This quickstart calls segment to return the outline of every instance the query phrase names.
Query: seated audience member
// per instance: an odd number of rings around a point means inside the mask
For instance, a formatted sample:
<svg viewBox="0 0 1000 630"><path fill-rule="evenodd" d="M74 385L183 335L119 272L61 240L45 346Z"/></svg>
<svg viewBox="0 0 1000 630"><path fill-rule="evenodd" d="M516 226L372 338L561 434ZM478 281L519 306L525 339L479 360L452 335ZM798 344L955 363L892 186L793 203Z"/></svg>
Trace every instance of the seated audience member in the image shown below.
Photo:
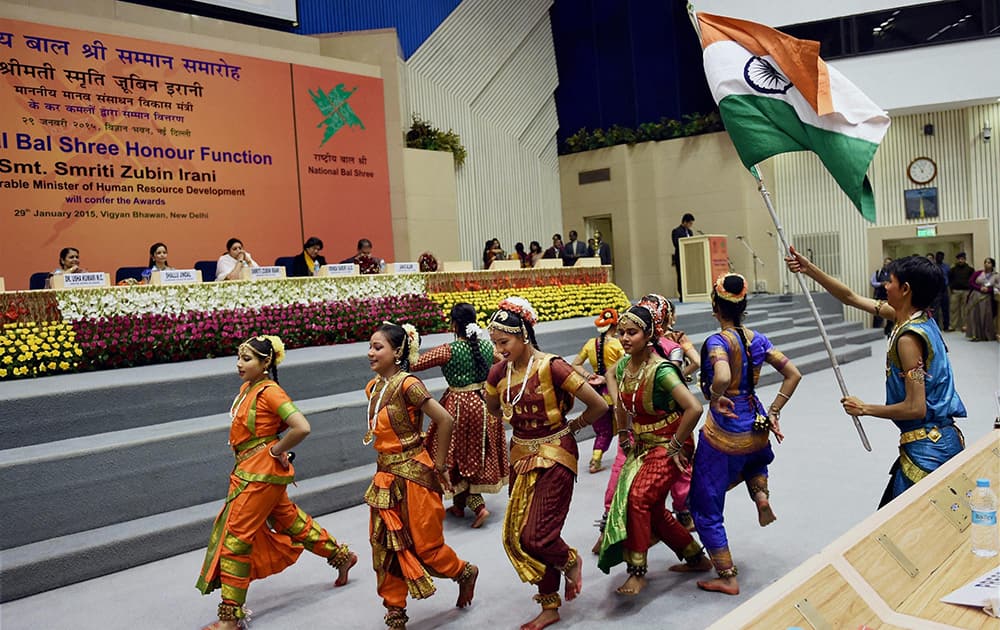
<svg viewBox="0 0 1000 630"><path fill-rule="evenodd" d="M169 265L167 260L168 256L168 250L166 245L160 241L150 246L149 253L149 264L148 268L149 272L170 270L175 269Z"/></svg>
<svg viewBox="0 0 1000 630"><path fill-rule="evenodd" d="M358 264L360 259L365 256L372 257L372 243L368 238L363 238L358 241L356 254L341 261L341 264L353 263Z"/></svg>
<svg viewBox="0 0 1000 630"><path fill-rule="evenodd" d="M83 273L87 271L80 266L80 253L77 248L67 247L61 250L59 256L59 267L50 274L50 278L46 281L45 288L51 288L51 276L60 274L77 273Z"/></svg>
<svg viewBox="0 0 1000 630"><path fill-rule="evenodd" d="M484 269L489 269L494 260L502 260L508 257L506 254L497 238L493 238L486 242L483 257Z"/></svg>
<svg viewBox="0 0 1000 630"><path fill-rule="evenodd" d="M562 258L564 246L562 240L561 234L553 234L552 241L552 246L544 251L543 258L549 259Z"/></svg>
<svg viewBox="0 0 1000 630"><path fill-rule="evenodd" d="M290 276L295 277L306 277L316 275L321 267L326 265L326 259L320 253L323 248L323 241L316 237L309 237L303 245L303 251L293 258Z"/></svg>
<svg viewBox="0 0 1000 630"><path fill-rule="evenodd" d="M259 267L248 252L244 250L242 241L236 238L232 238L227 241L227 251L217 260L216 281L233 280L237 280L241 279L243 267Z"/></svg>
<svg viewBox="0 0 1000 630"><path fill-rule="evenodd" d="M515 252L510 254L509 259L519 261L521 268L528 268L531 266L529 257L522 242L517 242L515 245Z"/></svg>
<svg viewBox="0 0 1000 630"><path fill-rule="evenodd" d="M529 245L529 262L531 267L535 267L539 259L543 258L543 252L538 241L531 241Z"/></svg>

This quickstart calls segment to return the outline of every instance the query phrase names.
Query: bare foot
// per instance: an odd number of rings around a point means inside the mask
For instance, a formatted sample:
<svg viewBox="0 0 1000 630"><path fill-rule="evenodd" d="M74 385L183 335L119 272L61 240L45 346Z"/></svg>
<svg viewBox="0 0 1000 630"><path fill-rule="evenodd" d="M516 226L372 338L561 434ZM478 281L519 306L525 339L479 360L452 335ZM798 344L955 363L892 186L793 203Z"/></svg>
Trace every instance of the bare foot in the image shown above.
<svg viewBox="0 0 1000 630"><path fill-rule="evenodd" d="M471 528L480 528L485 522L490 515L490 512L484 506L476 512L475 518L472 524L471 523Z"/></svg>
<svg viewBox="0 0 1000 630"><path fill-rule="evenodd" d="M220 620L208 625L201 630L236 630L238 626L236 621L224 621Z"/></svg>
<svg viewBox="0 0 1000 630"><path fill-rule="evenodd" d="M701 581L697 581L697 586L703 590L722 593L730 595L739 595L739 589L738 582L735 577L725 578L720 577L711 580Z"/></svg>
<svg viewBox="0 0 1000 630"><path fill-rule="evenodd" d="M598 460L591 460L589 466L589 473L592 474L600 472L604 470L606 466L603 466L602 462Z"/></svg>
<svg viewBox="0 0 1000 630"><path fill-rule="evenodd" d="M759 524L762 528L776 520L776 516L773 511L769 503L768 496L762 492L758 492L755 496L754 501L757 507Z"/></svg>
<svg viewBox="0 0 1000 630"><path fill-rule="evenodd" d="M351 568L358 562L358 558L355 553L351 552L349 561L338 569L338 576L334 583L334 587L341 587L348 583L348 575Z"/></svg>
<svg viewBox="0 0 1000 630"><path fill-rule="evenodd" d="M689 564L685 562L673 565L669 567L669 571L686 573L689 572L705 572L710 571L713 567L710 559L706 556L702 555L700 561L694 564Z"/></svg>
<svg viewBox="0 0 1000 630"><path fill-rule="evenodd" d="M455 506L457 505L453 505L448 508L448 512L453 516L457 518L464 518L464 513L465 511L463 507Z"/></svg>
<svg viewBox="0 0 1000 630"><path fill-rule="evenodd" d="M633 596L637 595L644 589L647 584L647 580L645 577L633 575L629 575L625 582L615 591L622 595Z"/></svg>
<svg viewBox="0 0 1000 630"><path fill-rule="evenodd" d="M457 607L462 608L469 606L473 601L476 582L479 574L479 568L470 563L469 565L472 573L470 577L459 584L459 595L456 604Z"/></svg>
<svg viewBox="0 0 1000 630"><path fill-rule="evenodd" d="M559 621L560 617L557 609L543 609L542 612L531 621L520 626L520 630L540 630Z"/></svg>
<svg viewBox="0 0 1000 630"><path fill-rule="evenodd" d="M582 591L582 558L577 554L575 565L568 569L565 575L565 582L564 597L566 601L571 601L577 597Z"/></svg>
<svg viewBox="0 0 1000 630"><path fill-rule="evenodd" d="M594 555L599 555L602 544L603 538L603 532L599 534L599 535L597 540L593 546L591 550Z"/></svg>

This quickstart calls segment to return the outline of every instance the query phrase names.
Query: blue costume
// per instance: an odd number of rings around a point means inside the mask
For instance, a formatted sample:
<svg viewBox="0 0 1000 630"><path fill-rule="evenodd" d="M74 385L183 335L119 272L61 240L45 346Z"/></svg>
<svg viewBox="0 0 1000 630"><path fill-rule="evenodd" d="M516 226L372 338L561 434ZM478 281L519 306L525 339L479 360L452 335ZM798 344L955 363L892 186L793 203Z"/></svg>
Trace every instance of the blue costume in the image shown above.
<svg viewBox="0 0 1000 630"><path fill-rule="evenodd" d="M758 379L761 366L766 362L780 371L788 360L763 334L744 329L750 352L745 349L739 333L734 329L727 329L708 337L702 349L701 387L705 398L709 399L716 363L723 360L730 365L731 383L723 394L734 403L735 418L724 416L712 410L707 414L694 457L689 506L701 540L720 574L733 569L724 523L723 513L726 491L744 481L752 499L757 492L767 492L767 466L774 458L767 431L753 431L755 417L767 414L752 388ZM751 365L746 365L748 353Z"/></svg>
<svg viewBox="0 0 1000 630"><path fill-rule="evenodd" d="M898 340L905 334L915 335L922 344L925 378L926 415L922 419L893 421L901 432L899 451L900 455L891 468L891 478L879 506L883 506L948 460L964 448L964 437L954 422L954 417L966 417L967 412L954 386L954 378L947 351L936 322L920 311L917 316L897 326L890 338L886 364L886 405L901 403L906 398L905 383L906 375L902 367L898 352Z"/></svg>

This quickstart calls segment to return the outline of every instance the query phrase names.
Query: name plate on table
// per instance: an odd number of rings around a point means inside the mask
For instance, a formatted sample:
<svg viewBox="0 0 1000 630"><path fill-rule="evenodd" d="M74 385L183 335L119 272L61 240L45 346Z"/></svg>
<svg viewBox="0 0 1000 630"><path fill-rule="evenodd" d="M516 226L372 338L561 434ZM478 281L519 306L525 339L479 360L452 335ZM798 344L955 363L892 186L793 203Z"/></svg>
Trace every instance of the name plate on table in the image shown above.
<svg viewBox="0 0 1000 630"><path fill-rule="evenodd" d="M67 289L76 288L84 288L105 287L110 286L108 274L101 272L87 272L85 273L54 274L51 279L51 286L54 288L63 288Z"/></svg>
<svg viewBox="0 0 1000 630"><path fill-rule="evenodd" d="M196 269L177 269L173 270L155 271L151 273L151 284L156 285L169 285L199 283L202 281L201 272Z"/></svg>
<svg viewBox="0 0 1000 630"><path fill-rule="evenodd" d="M255 280L264 279L271 279L286 278L286 270L284 266L262 266L260 267L254 267L250 268L250 278Z"/></svg>
<svg viewBox="0 0 1000 630"><path fill-rule="evenodd" d="M397 262L392 265L393 274L407 274L420 273L419 262Z"/></svg>
<svg viewBox="0 0 1000 630"><path fill-rule="evenodd" d="M337 264L329 264L320 268L319 276L353 276L359 274L359 266L354 263L341 263Z"/></svg>

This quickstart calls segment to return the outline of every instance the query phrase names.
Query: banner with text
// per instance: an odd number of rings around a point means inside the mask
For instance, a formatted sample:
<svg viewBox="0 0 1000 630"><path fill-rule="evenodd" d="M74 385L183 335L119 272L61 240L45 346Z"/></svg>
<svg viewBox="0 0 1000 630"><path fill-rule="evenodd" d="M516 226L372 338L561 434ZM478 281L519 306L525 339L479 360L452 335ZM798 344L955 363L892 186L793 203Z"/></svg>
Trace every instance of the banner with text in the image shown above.
<svg viewBox="0 0 1000 630"><path fill-rule="evenodd" d="M68 246L79 248L81 267L113 274L118 267L147 265L150 244L166 242L171 266L188 269L197 261L218 259L230 237L238 237L261 265L300 252L303 235L324 239L324 254L335 260L353 253L358 237L375 240L380 256L392 258L391 221L382 80L378 78L92 32L0 19L0 231L5 235L0 254L0 271L8 290L27 288L31 273L56 269L59 249Z"/></svg>

